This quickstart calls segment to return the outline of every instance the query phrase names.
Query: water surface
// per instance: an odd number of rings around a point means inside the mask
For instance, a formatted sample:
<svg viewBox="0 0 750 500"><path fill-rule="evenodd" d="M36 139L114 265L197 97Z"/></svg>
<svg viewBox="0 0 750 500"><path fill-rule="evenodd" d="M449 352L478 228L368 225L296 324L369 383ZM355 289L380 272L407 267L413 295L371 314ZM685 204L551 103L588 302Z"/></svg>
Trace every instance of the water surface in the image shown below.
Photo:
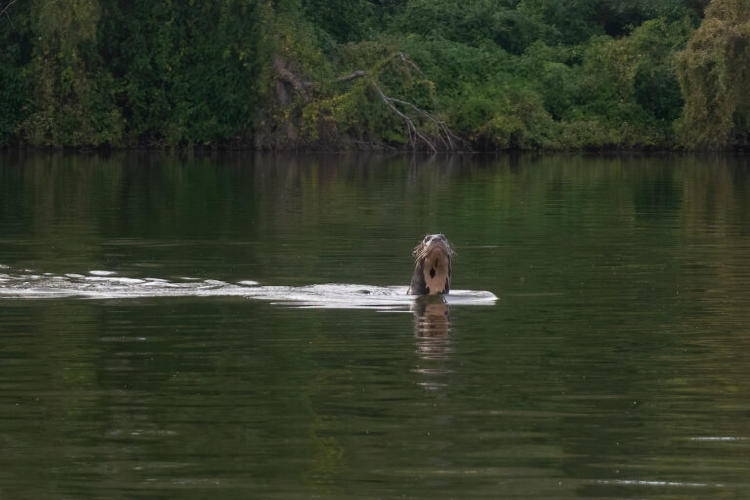
<svg viewBox="0 0 750 500"><path fill-rule="evenodd" d="M321 155L271 157L242 154L213 156L4 154L0 166L0 497L15 498L417 498L533 497L660 498L750 497L750 268L750 167L746 158L678 156L630 157L569 156L412 158ZM457 249L453 286L460 291L447 302L404 297L413 265L409 252L425 233L444 232Z"/></svg>

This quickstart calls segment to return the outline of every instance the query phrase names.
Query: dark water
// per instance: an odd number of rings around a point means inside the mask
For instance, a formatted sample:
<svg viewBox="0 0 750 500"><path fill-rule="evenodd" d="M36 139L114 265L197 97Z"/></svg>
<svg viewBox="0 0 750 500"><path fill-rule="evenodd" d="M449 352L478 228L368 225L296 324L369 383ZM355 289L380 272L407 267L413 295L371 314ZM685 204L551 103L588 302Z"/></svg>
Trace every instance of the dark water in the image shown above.
<svg viewBox="0 0 750 500"><path fill-rule="evenodd" d="M745 158L675 156L610 158L573 156L428 159L324 156L270 157L243 155L180 158L155 155L4 155L0 165L0 498L504 498L623 498L750 497L750 162ZM361 309L333 303L332 291L355 284L363 296L407 287L412 268L410 250L425 233L445 232L457 249L453 288L499 295L497 304L422 302ZM315 302L285 301L283 294L330 282ZM198 293L242 287L274 287L282 296L257 298L245 293ZM181 293L106 295L124 283ZM97 294L57 293L93 287Z"/></svg>

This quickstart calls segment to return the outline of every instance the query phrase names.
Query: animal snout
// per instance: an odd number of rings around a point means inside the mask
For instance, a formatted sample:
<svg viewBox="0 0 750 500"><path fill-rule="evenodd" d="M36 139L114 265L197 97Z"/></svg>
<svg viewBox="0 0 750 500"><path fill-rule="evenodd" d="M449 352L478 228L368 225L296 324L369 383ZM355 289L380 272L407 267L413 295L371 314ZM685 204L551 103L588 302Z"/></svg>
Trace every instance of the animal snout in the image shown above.
<svg viewBox="0 0 750 500"><path fill-rule="evenodd" d="M430 235L426 235L423 241L424 244L429 245L435 242L447 243L447 238L442 234L434 234Z"/></svg>

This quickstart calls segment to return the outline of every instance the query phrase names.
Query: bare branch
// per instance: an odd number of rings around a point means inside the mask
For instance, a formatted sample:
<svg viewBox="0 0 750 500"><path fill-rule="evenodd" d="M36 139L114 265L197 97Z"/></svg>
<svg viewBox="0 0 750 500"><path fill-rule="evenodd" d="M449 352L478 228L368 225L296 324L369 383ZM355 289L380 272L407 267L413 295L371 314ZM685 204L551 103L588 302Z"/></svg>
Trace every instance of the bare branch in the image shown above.
<svg viewBox="0 0 750 500"><path fill-rule="evenodd" d="M403 62L407 64L416 70L421 76L425 77L424 73L422 71L418 66L416 63L415 63L402 52L399 52L394 55L397 57Z"/></svg>
<svg viewBox="0 0 750 500"><path fill-rule="evenodd" d="M457 149L458 145L464 141L452 133L445 122L419 106L406 100L386 95L378 81L379 74L389 65L396 65L400 67L399 75L410 80L415 79L415 72L423 78L427 78L418 65L402 52L394 52L367 71L360 69L336 78L336 82L349 82L356 79L365 78L365 84L373 89L385 106L403 121L407 133L409 146L416 151L422 142L431 151L445 150L452 151ZM313 85L309 82L302 81L283 58L276 56L273 60L273 67L279 81L291 87L306 103L310 103L310 97L305 88Z"/></svg>
<svg viewBox="0 0 750 500"><path fill-rule="evenodd" d="M461 139L454 135L447 126L444 121L438 119L428 112L410 102L394 98L389 98L392 102L397 103L410 108L435 124L439 129L443 133L444 137L439 135L440 138L449 150L455 149L454 140L459 141Z"/></svg>
<svg viewBox="0 0 750 500"><path fill-rule="evenodd" d="M10 0L0 11L0 17L4 16L2 15L7 15L9 20L11 20L9 16L8 11L13 4L18 0Z"/></svg>
<svg viewBox="0 0 750 500"><path fill-rule="evenodd" d="M309 82L303 82L287 68L284 62L279 57L274 57L273 65L274 69L279 77L291 85L303 98L306 102L310 100L305 89L306 86L310 86L313 84L306 84Z"/></svg>
<svg viewBox="0 0 750 500"><path fill-rule="evenodd" d="M344 82L352 80L357 78L364 77L367 73L366 71L362 70L358 70L356 71L355 71L350 74L338 77L336 81L343 82Z"/></svg>
<svg viewBox="0 0 750 500"><path fill-rule="evenodd" d="M458 143L464 143L463 139L455 135L448 127L444 121L440 120L427 111L417 106L411 102L393 97L387 96L380 89L381 98L392 110L400 112L398 113L405 121L410 134L410 138L415 136L423 140L435 151L436 149L434 144L425 138L423 134L419 133L414 121L403 112L397 109L396 105L400 106L404 109L408 109L422 118L434 124L437 129L437 137L441 142L444 148L448 150L453 150L457 149ZM399 61L417 73L423 78L427 78L418 65L405 54L402 52L395 52L381 63L380 67L395 61ZM372 78L372 83L377 86L374 78ZM411 147L415 146L413 139Z"/></svg>
<svg viewBox="0 0 750 500"><path fill-rule="evenodd" d="M410 143L414 149L416 146L417 138L421 139L424 143L428 145L433 152L437 152L437 149L434 144L421 133L420 133L413 120L401 111L393 104L394 99L386 96L374 80L373 79L372 85L381 98L382 101L393 111L405 121L409 135Z"/></svg>

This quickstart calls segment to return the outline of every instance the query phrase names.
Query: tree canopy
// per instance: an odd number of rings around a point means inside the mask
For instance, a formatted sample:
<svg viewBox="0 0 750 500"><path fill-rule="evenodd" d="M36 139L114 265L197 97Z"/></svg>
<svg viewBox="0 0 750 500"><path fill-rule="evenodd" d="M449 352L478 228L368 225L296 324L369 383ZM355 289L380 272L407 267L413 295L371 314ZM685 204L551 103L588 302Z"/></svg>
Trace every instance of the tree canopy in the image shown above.
<svg viewBox="0 0 750 500"><path fill-rule="evenodd" d="M687 145L695 144L706 148L723 148L729 146L750 146L750 0L714 0L706 11L706 16L684 50L678 53L676 60L685 101L684 114L678 126L681 141Z"/></svg>
<svg viewBox="0 0 750 500"><path fill-rule="evenodd" d="M747 147L750 127L750 0L475 0L209 0L202 2L160 2L109 0L39 0L12 2L0 0L0 144L57 147L166 147L183 146L336 149L496 150L500 149L719 148Z"/></svg>

